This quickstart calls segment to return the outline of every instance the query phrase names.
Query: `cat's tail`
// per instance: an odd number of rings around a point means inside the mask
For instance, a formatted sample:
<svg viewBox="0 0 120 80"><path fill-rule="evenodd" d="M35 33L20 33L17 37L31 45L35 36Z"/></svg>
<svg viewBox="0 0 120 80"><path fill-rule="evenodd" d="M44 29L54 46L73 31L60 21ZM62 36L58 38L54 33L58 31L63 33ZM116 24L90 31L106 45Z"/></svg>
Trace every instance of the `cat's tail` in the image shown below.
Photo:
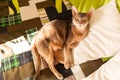
<svg viewBox="0 0 120 80"><path fill-rule="evenodd" d="M31 49L32 54L33 58L34 65L36 73L35 72L35 76L38 76L40 74L41 64L41 60L40 55L37 49L35 44L35 40L32 40Z"/></svg>

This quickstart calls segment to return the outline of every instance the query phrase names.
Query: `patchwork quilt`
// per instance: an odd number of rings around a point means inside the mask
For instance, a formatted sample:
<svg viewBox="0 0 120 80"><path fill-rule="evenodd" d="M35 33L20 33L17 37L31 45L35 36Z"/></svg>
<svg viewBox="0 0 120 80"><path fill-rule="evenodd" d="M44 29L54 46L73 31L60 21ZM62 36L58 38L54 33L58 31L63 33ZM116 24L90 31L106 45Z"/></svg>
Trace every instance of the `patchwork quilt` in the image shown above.
<svg viewBox="0 0 120 80"><path fill-rule="evenodd" d="M36 34L39 29L48 22L55 19L67 20L71 20L72 19L71 12L71 5L67 0L63 0L62 3L62 11L60 14L57 10L55 6L55 0L0 0L0 80L33 80L33 76L35 72L34 67L33 60L30 48L31 41L32 39ZM63 74L64 78L63 80L77 80L79 78L86 76L86 75L79 73L81 70L80 65L78 65L73 68L66 70L62 64L56 64L55 66L57 70ZM37 80L58 80L49 69L44 59L42 57L42 64L40 74ZM84 60L80 53L80 56L76 56ZM75 53L78 53L81 51L78 48L78 52ZM86 39L86 43L88 41L89 43L89 40ZM100 63L102 63L101 61L100 59ZM84 48L83 45L82 48ZM88 56L86 57L91 57L89 56ZM100 64L98 65L103 65L101 64ZM87 72L85 71L84 71L82 72Z"/></svg>
<svg viewBox="0 0 120 80"><path fill-rule="evenodd" d="M63 1L63 11L62 13L58 13L55 7L55 1L53 0L45 1L27 0L21 1L23 0L1 0L0 3L0 11L4 10L0 15L0 39L1 37L0 44L0 80L33 80L33 77L32 77L35 72L34 67L33 60L30 48L30 44L32 39L37 32L43 25L52 20L57 19L67 20L71 20L71 15L70 4L68 7ZM57 79L52 73L47 66L47 65L43 58L42 60L42 64L41 73L37 80L57 80ZM66 70L62 64L59 64L55 65L58 70L58 71L62 73L64 77L64 80L75 80L75 77L71 69Z"/></svg>

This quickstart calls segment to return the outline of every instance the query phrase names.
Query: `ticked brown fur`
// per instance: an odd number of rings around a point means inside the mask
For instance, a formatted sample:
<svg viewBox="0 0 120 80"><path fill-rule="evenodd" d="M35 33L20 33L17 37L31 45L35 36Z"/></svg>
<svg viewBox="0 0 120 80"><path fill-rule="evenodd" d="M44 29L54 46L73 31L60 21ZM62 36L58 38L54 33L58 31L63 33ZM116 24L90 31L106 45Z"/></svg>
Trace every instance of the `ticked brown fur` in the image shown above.
<svg viewBox="0 0 120 80"><path fill-rule="evenodd" d="M40 62L40 57L43 57L47 63L49 68L58 79L62 79L63 78L62 74L61 74L56 70L54 66L54 62L57 61L59 63L61 63L65 65L63 66L67 69L72 66L74 65L73 52L72 52L75 46L76 47L78 45L81 40L85 38L89 31L89 22L91 14L91 12L86 15L83 17L81 17L78 13L77 9L73 6L72 9L72 14L73 18L72 19L72 23L70 22L65 21L61 20L54 20L48 23L41 28L38 33L34 38L32 42L31 49L35 66L36 75L39 75L41 63Z"/></svg>

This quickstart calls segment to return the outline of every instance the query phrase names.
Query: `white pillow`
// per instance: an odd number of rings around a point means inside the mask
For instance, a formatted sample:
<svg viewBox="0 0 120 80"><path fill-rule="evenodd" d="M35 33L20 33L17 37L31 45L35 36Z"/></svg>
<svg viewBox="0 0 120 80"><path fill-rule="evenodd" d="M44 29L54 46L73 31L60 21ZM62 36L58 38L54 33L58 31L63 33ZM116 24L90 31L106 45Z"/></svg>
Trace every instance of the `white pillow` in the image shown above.
<svg viewBox="0 0 120 80"><path fill-rule="evenodd" d="M120 15L116 7L116 5L115 0L112 0L112 1L96 10L95 11L92 17L91 16L90 25L90 31L87 37L82 41L80 43L74 50L74 54L75 64L80 64L89 60L92 60L104 57L107 57L115 55L120 49Z"/></svg>

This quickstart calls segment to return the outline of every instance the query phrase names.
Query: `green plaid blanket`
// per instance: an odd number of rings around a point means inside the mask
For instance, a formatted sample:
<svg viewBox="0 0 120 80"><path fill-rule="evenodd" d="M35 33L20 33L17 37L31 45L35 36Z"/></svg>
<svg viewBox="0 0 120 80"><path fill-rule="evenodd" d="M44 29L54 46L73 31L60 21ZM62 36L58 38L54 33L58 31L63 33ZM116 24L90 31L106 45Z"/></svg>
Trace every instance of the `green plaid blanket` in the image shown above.
<svg viewBox="0 0 120 80"><path fill-rule="evenodd" d="M20 24L22 22L21 19L20 13L18 13L16 14L10 15L1 17L0 20L0 27L7 27L13 25Z"/></svg>
<svg viewBox="0 0 120 80"><path fill-rule="evenodd" d="M3 59L1 63L2 66L1 67L2 71L4 72L13 68L17 67L26 63L32 61L32 56L31 51L28 51L17 55L15 55L9 58Z"/></svg>
<svg viewBox="0 0 120 80"><path fill-rule="evenodd" d="M0 69L0 80L4 80L3 77L4 79L3 75L3 72L5 72L9 70L13 70L11 69L21 66L25 64L33 61L33 60L32 56L31 51L29 51L16 55L13 56L2 60L1 64L2 64L1 68ZM72 77L72 80L75 80L75 78L71 70L72 69L66 69L68 70L65 69L63 64L59 64L55 66L58 71L63 74L64 78L64 80L69 80L69 77L71 79ZM51 73L50 70L49 70L48 69L48 68L44 69L40 72L43 73L39 76L41 77L45 75L46 73L47 75L46 70L48 72L48 70L50 72L50 74L51 76L57 80L55 76ZM33 80L32 74L31 76L24 78L24 80Z"/></svg>
<svg viewBox="0 0 120 80"><path fill-rule="evenodd" d="M33 61L31 51L29 51L16 55L13 56L2 60L1 63L2 67L1 65L0 72L0 80L4 80L2 79L3 77L3 72L7 71L16 67L20 66L29 62Z"/></svg>
<svg viewBox="0 0 120 80"><path fill-rule="evenodd" d="M15 67L19 66L20 64L19 59L18 61L18 57L20 56L16 55L11 58L7 58L2 60L2 71L6 71Z"/></svg>

